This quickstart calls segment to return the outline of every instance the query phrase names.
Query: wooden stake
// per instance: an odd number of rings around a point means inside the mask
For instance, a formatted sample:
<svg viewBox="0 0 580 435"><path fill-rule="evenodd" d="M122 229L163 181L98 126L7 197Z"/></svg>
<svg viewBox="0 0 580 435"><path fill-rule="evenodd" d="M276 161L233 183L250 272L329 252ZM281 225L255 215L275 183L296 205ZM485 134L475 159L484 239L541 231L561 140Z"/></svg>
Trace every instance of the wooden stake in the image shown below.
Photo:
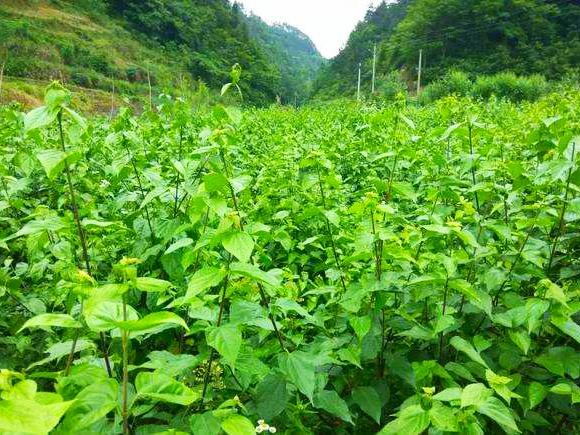
<svg viewBox="0 0 580 435"><path fill-rule="evenodd" d="M5 63L2 63L1 67L0 65L0 104L2 104L2 93L3 77L5 65Z"/></svg>
<svg viewBox="0 0 580 435"><path fill-rule="evenodd" d="M417 89L417 96L419 96L421 87L421 83L422 65L422 49L420 49L419 56L418 72Z"/></svg>
<svg viewBox="0 0 580 435"><path fill-rule="evenodd" d="M152 90L150 76L150 71L148 67L147 69L147 76L149 91L149 108L151 111L152 107Z"/></svg>
<svg viewBox="0 0 580 435"><path fill-rule="evenodd" d="M373 61L372 80L372 94L376 93L375 92L375 88L376 70L376 51L377 47L375 42L373 50Z"/></svg>
<svg viewBox="0 0 580 435"><path fill-rule="evenodd" d="M357 101L360 101L361 85L361 69L362 65L359 61L358 72L358 76L357 95Z"/></svg>
<svg viewBox="0 0 580 435"><path fill-rule="evenodd" d="M111 77L112 81L112 88L111 103L110 118L112 118L114 114L115 95L115 82L114 77Z"/></svg>

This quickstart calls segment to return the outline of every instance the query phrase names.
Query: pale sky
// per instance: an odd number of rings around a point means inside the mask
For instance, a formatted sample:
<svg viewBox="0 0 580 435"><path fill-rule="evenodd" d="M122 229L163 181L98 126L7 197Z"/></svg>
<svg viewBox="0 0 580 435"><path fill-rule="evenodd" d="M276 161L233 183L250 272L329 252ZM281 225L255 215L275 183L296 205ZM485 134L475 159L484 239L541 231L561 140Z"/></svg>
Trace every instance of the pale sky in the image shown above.
<svg viewBox="0 0 580 435"><path fill-rule="evenodd" d="M329 58L334 57L346 43L351 32L359 21L363 19L369 7L379 5L382 0L234 0L238 3L242 4L247 12L252 12L268 23L287 23L299 29L311 38L323 56Z"/></svg>

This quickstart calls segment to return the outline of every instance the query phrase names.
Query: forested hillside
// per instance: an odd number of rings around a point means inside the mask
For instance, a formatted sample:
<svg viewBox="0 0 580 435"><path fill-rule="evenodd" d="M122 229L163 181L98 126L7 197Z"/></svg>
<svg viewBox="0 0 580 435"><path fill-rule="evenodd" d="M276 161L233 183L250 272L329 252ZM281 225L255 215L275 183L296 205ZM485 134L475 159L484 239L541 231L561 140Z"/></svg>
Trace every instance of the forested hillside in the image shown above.
<svg viewBox="0 0 580 435"><path fill-rule="evenodd" d="M295 27L283 24L269 25L255 15L249 15L248 24L251 36L256 39L267 54L270 61L279 66L283 81L283 87L282 100L286 102L302 101L309 96L313 82L324 60L309 37Z"/></svg>
<svg viewBox="0 0 580 435"><path fill-rule="evenodd" d="M345 93L354 94L356 87L356 74L358 62L363 62L363 83L367 93L370 89L370 80L373 43L379 42L378 74L384 76L393 71L400 71L403 79L408 81L415 80L419 51L423 50L425 84L440 77L450 70L461 70L471 75L496 73L502 71L511 71L517 74L541 74L551 79L561 78L580 65L580 2L567 0L524 0L515 2L510 0L400 0L391 4L383 4L373 11L369 11L364 21L357 26L344 50L333 60L317 80L316 91L318 95L336 96Z"/></svg>
<svg viewBox="0 0 580 435"><path fill-rule="evenodd" d="M280 28L270 28L264 22L259 38L256 31L250 32L248 23L256 21L248 18L237 4L232 4L227 0L79 0L43 0L37 1L7 0L0 3L0 65L5 64L5 89L8 99L15 98L25 102L28 96L26 92L34 93L33 83L27 83L27 89L20 83L11 85L16 79L41 80L59 79L69 84L112 92L114 87L119 94L147 96L150 82L155 94L167 90L171 91L185 86L189 89L218 89L227 80L231 66L235 63L242 64L244 79L241 84L246 101L255 104L264 104L274 101L278 95L293 94L297 86L297 71L305 70L310 77L321 59L309 40L303 42L308 46L307 50L292 40L299 33L288 30L288 44L280 46ZM280 56L281 46L284 56Z"/></svg>

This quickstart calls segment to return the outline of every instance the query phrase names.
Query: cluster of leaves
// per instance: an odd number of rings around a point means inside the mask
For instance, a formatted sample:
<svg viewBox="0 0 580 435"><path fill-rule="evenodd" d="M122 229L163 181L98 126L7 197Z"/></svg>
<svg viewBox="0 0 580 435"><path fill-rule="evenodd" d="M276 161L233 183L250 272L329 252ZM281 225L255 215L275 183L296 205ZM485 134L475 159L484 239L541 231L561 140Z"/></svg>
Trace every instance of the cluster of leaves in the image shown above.
<svg viewBox="0 0 580 435"><path fill-rule="evenodd" d="M328 433L506 433L577 432L580 428L580 324L579 249L580 201L578 91L552 96L517 107L508 102L474 103L467 99L447 98L427 107L407 107L403 100L386 109L343 105L295 110L276 108L243 112L224 106L197 113L180 100L163 97L158 108L136 117L125 109L115 118L86 121L70 108L68 92L56 85L48 90L44 106L25 114L6 108L0 112L2 198L0 204L0 332L0 431L26 433L176 433L245 435L264 431L291 434ZM238 88L239 71L236 67L224 92Z"/></svg>

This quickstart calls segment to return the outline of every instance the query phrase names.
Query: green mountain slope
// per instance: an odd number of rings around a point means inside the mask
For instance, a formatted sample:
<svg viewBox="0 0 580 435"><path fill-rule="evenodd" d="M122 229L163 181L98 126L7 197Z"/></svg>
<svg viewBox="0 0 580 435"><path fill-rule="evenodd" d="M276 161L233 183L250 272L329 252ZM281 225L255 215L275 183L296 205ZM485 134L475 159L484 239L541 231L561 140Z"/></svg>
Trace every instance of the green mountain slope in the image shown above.
<svg viewBox="0 0 580 435"><path fill-rule="evenodd" d="M249 15L248 24L250 35L258 41L270 60L279 67L282 78L282 100L286 102L303 101L310 93L313 81L318 71L325 61L309 37L296 28L288 25L280 24L269 25L255 15Z"/></svg>
<svg viewBox="0 0 580 435"><path fill-rule="evenodd" d="M253 104L266 104L276 100L276 96L294 94L298 81L305 77L309 79L320 61L320 56L308 39L302 46L298 41L300 33L294 30L283 33L280 27L263 27L260 32L256 32L256 20L246 16L239 6L226 0L3 0L0 4L0 67L5 64L4 93L8 92L15 79L37 80L41 83L55 78L72 85L147 98L150 82L154 93L184 87L204 90L206 85L217 91L228 80L231 66L235 63L241 64L244 72L242 86L246 102Z"/></svg>
<svg viewBox="0 0 580 435"><path fill-rule="evenodd" d="M379 88L381 79L393 71L399 72L401 78L408 82L415 81L419 50L423 49L424 61L424 84L436 79L451 70L460 69L472 75L511 71L518 74L540 73L556 80L580 65L580 1L571 0L400 0L389 4L384 3L368 13L364 21L353 31L345 48L318 76L315 86L315 94L320 97L334 97L342 95L353 95L356 91L356 76L359 61L363 66L363 91L368 94L370 90L373 45L378 42L378 62Z"/></svg>

